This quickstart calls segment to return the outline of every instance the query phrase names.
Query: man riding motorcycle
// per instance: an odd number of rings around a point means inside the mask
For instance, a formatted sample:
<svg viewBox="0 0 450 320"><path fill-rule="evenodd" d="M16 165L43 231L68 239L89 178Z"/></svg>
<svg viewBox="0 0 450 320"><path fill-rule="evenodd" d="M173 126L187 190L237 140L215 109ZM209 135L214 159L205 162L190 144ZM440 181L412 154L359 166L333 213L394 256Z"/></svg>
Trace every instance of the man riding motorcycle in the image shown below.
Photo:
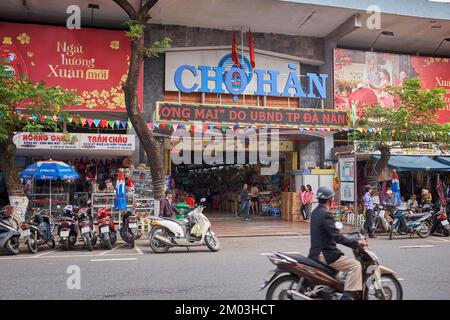
<svg viewBox="0 0 450 320"><path fill-rule="evenodd" d="M311 215L311 248L308 257L321 263L329 266L339 271L348 273L345 282L345 290L341 299L344 300L353 300L353 292L362 291L362 267L360 262L355 259L345 256L343 252L337 248L336 243L338 243L354 249L360 246L367 246L366 240L353 240L341 235L335 224L335 220L329 209L332 203L332 199L335 194L329 187L321 186L317 191L316 197L320 203Z"/></svg>

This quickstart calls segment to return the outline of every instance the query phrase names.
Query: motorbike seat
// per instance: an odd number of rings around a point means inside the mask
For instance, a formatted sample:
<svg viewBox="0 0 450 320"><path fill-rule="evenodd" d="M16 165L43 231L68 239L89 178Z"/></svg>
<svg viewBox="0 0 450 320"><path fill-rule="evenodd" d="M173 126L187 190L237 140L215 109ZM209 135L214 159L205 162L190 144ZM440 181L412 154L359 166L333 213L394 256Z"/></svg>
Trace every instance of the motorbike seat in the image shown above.
<svg viewBox="0 0 450 320"><path fill-rule="evenodd" d="M167 217L165 217L162 219L175 222L181 226L185 226L186 222L185 224L185 221L181 220L179 220Z"/></svg>
<svg viewBox="0 0 450 320"><path fill-rule="evenodd" d="M330 267L314 260L308 258L300 254L289 254L281 253L293 259L302 264L304 264L312 267L317 268L333 276L337 275L338 271L333 268Z"/></svg>
<svg viewBox="0 0 450 320"><path fill-rule="evenodd" d="M425 212L423 213L416 213L411 215L410 218L414 220L419 219L429 214L430 213Z"/></svg>

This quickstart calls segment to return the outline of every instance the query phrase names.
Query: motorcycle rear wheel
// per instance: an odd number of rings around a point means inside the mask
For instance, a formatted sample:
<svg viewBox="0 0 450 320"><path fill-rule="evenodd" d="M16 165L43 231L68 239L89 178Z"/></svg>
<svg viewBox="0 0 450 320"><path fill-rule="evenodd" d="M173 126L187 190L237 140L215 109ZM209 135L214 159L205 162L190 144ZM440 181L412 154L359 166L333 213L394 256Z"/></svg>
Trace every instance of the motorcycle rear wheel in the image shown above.
<svg viewBox="0 0 450 320"><path fill-rule="evenodd" d="M88 251L93 251L93 247L91 238L89 237L91 236L88 236L84 238L85 244L86 248L87 246Z"/></svg>
<svg viewBox="0 0 450 320"><path fill-rule="evenodd" d="M428 221L424 221L421 226L419 230L417 232L418 236L422 238L425 238L429 236L431 232L432 227L430 222Z"/></svg>
<svg viewBox="0 0 450 320"><path fill-rule="evenodd" d="M38 252L38 245L34 234L31 234L28 239L27 242L27 246L30 252L34 254Z"/></svg>
<svg viewBox="0 0 450 320"><path fill-rule="evenodd" d="M296 276L289 274L291 275L285 275L278 278L274 281L272 283L269 287L266 294L266 300L293 300L291 296L287 292L287 290L297 290L300 279ZM288 285L288 288L283 289L276 295L276 290L281 288L285 285Z"/></svg>
<svg viewBox="0 0 450 320"><path fill-rule="evenodd" d="M134 248L135 246L135 240L133 234L132 236L131 234L129 243L131 248Z"/></svg>
<svg viewBox="0 0 450 320"><path fill-rule="evenodd" d="M104 240L103 239L103 244L106 249L108 250L112 250L112 247L111 240L112 239L108 238Z"/></svg>
<svg viewBox="0 0 450 320"><path fill-rule="evenodd" d="M5 247L7 250L11 255L15 255L19 254L20 251L19 246L19 237L12 237L6 242Z"/></svg>
<svg viewBox="0 0 450 320"><path fill-rule="evenodd" d="M165 253L169 250L170 246L167 244L154 238L155 234L159 233L163 236L167 235L166 234L165 230L162 228L158 228L154 230L150 238L150 246L152 250L156 253Z"/></svg>
<svg viewBox="0 0 450 320"><path fill-rule="evenodd" d="M69 248L69 240L67 239L63 239L61 244L61 248L63 251L67 251Z"/></svg>

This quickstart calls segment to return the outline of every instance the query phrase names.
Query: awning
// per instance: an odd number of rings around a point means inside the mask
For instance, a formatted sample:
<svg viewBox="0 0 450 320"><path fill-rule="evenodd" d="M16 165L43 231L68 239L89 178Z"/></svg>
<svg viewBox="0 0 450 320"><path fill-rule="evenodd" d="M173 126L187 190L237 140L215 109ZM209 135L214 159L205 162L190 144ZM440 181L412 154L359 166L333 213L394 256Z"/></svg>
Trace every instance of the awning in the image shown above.
<svg viewBox="0 0 450 320"><path fill-rule="evenodd" d="M446 165L450 166L450 157L436 157L435 160Z"/></svg>
<svg viewBox="0 0 450 320"><path fill-rule="evenodd" d="M396 168L399 172L404 171L418 171L422 170L441 171L450 171L450 166L440 162L434 160L428 157L424 156L391 156L388 163L388 167ZM380 159L380 156L374 155L371 157L375 160Z"/></svg>

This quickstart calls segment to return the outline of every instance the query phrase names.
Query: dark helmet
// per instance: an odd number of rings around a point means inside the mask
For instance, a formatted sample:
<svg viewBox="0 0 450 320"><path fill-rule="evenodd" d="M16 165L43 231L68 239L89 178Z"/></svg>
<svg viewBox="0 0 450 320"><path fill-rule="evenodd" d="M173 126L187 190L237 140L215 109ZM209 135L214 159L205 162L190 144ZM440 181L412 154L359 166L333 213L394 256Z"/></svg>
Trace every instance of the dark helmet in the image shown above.
<svg viewBox="0 0 450 320"><path fill-rule="evenodd" d="M174 193L170 190L166 190L165 193L166 197L168 194L172 194Z"/></svg>
<svg viewBox="0 0 450 320"><path fill-rule="evenodd" d="M369 184L365 186L365 192L367 192L371 189L373 189L375 188L371 185Z"/></svg>
<svg viewBox="0 0 450 320"><path fill-rule="evenodd" d="M335 195L334 191L329 187L325 186L322 186L318 188L316 198L318 199L327 200L331 198Z"/></svg>

